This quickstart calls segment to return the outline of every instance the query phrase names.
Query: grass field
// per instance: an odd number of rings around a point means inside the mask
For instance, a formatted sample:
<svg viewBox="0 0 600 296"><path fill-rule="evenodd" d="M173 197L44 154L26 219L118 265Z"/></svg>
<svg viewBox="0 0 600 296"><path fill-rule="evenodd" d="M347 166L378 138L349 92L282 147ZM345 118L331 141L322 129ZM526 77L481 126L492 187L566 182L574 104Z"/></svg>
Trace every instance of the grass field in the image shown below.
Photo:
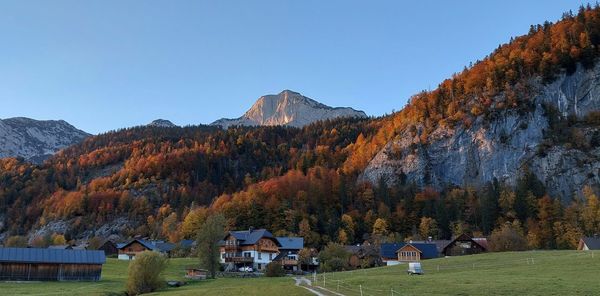
<svg viewBox="0 0 600 296"><path fill-rule="evenodd" d="M594 256L589 252L565 251L531 251L527 252L495 253L428 260L423 261L422 265L426 274L421 276L410 276L406 274L407 265L403 265L359 271L325 274L325 288L346 295L360 295L361 285L364 295L392 295L392 289L395 295L600 295L600 252ZM323 275L318 275L316 284L323 287Z"/></svg>
<svg viewBox="0 0 600 296"><path fill-rule="evenodd" d="M325 288L332 292L322 290L324 295L335 295L333 292L349 296L360 295L360 287L362 286L364 296L373 295L392 295L392 288L395 295L598 295L600 291L600 252L593 257L590 252L562 251L532 251L511 253L492 253L479 255L427 260L422 263L426 274L422 276L407 276L405 265L354 271L325 274ZM58 282L0 283L0 295L123 295L128 262L110 259L104 266L102 280L98 282ZM287 296L304 295L312 295L306 290L295 286L292 278L286 278L221 279L193 282L183 287L166 289L153 295L283 295ZM196 259L171 259L165 275L165 279L183 280L183 267L196 263ZM323 287L323 274L318 274L316 284ZM306 278L313 280L312 276Z"/></svg>

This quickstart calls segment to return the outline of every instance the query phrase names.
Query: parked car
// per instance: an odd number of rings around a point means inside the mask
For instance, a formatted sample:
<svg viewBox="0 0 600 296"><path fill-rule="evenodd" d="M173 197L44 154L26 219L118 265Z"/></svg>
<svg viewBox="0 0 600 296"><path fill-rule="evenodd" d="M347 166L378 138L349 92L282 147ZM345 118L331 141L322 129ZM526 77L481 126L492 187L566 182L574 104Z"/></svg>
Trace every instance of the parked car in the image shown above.
<svg viewBox="0 0 600 296"><path fill-rule="evenodd" d="M239 271L242 272L253 272L253 271L252 267L246 266L244 267L239 268Z"/></svg>
<svg viewBox="0 0 600 296"><path fill-rule="evenodd" d="M423 269L422 271L421 263L417 262L410 262L409 265L407 272L410 276L411 275L415 274L420 275L424 274Z"/></svg>

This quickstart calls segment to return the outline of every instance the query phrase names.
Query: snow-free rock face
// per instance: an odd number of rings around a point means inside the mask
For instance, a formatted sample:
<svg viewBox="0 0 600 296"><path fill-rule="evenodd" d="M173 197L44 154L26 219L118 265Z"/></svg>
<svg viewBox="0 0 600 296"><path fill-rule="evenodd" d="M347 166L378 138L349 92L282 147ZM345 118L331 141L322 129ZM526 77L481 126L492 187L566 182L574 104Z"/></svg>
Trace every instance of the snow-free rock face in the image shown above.
<svg viewBox="0 0 600 296"><path fill-rule="evenodd" d="M163 119L157 119L151 122L152 123L147 124L147 126L158 127L177 127L177 125L173 124L171 121Z"/></svg>
<svg viewBox="0 0 600 296"><path fill-rule="evenodd" d="M439 127L431 134L427 145L419 145L419 128L415 131L405 131L398 137L388 143L371 161L361 176L361 180L375 183L382 179L390 185L398 181L401 175L405 175L407 180L413 181L422 186L428 185L440 188L447 185L472 186L479 187L495 178L513 185L526 165L546 186L551 195L562 198L567 203L573 196L580 195L584 186L589 185L597 188L600 183L600 147L593 147L585 152L566 145L554 146L544 153L539 153L538 146L544 138L544 131L548 129L549 120L542 104L554 105L563 115L575 114L580 118L592 111L600 111L600 65L594 69L587 71L580 69L570 76L563 75L551 84L545 86L537 80L532 80L535 106L532 111L524 114L512 110L504 111L496 119L487 122L482 118L478 118L469 129L459 125L455 128ZM597 127L590 127L583 130L586 138L597 137L599 132Z"/></svg>
<svg viewBox="0 0 600 296"><path fill-rule="evenodd" d="M285 90L277 95L267 95L259 98L256 102L243 116L236 119L221 119L212 123L212 125L219 125L225 128L236 125L257 126L264 126L285 125L297 127L301 127L317 121L342 117L366 117L366 113L351 108L339 107L336 108L327 106L295 92L289 90Z"/></svg>
<svg viewBox="0 0 600 296"><path fill-rule="evenodd" d="M20 117L5 119L0 120L0 158L9 157L22 157L28 161L35 162L41 162L58 151L73 144L77 143L89 136L89 134L77 129L65 121L59 120L41 121Z"/></svg>

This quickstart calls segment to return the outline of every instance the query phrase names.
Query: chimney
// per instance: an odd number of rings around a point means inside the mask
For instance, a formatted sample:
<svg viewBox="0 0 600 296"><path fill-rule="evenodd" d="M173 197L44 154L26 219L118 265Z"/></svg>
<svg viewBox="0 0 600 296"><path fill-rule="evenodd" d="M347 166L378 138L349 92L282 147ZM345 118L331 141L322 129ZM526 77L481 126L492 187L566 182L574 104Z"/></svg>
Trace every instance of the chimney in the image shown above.
<svg viewBox="0 0 600 296"><path fill-rule="evenodd" d="M432 236L429 236L428 238L428 242L431 242L432 240Z"/></svg>

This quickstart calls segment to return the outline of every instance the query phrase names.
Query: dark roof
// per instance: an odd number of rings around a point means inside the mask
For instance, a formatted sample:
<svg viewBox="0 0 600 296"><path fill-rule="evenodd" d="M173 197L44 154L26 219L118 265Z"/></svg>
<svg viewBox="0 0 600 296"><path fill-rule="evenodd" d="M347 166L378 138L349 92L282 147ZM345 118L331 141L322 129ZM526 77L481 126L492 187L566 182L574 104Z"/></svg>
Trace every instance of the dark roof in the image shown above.
<svg viewBox="0 0 600 296"><path fill-rule="evenodd" d="M162 241L149 240L139 239L135 239L123 244L117 244L118 248L121 249L129 245L134 242L138 242L146 248L153 251L162 252L168 252L172 250L175 246L174 244Z"/></svg>
<svg viewBox="0 0 600 296"><path fill-rule="evenodd" d="M253 245L257 243L263 237L272 239L279 247L281 245L270 232L265 229L249 229L251 230L237 231L230 231L226 237L230 235L234 236L239 242L240 240L240 245Z"/></svg>
<svg viewBox="0 0 600 296"><path fill-rule="evenodd" d="M397 258L397 251L403 247L407 245L411 245L417 249L422 253L421 258L425 259L434 258L438 258L438 251L435 243L408 243L402 242L400 243L387 243L381 244L380 249L380 254L382 258Z"/></svg>
<svg viewBox="0 0 600 296"><path fill-rule="evenodd" d="M53 263L76 264L103 264L107 261L104 252L102 251L55 249L29 248L0 248L0 262L13 262L36 263Z"/></svg>
<svg viewBox="0 0 600 296"><path fill-rule="evenodd" d="M178 244L183 248L191 248L196 245L196 241L195 240L191 240L185 239L183 240L181 240Z"/></svg>
<svg viewBox="0 0 600 296"><path fill-rule="evenodd" d="M301 237L276 237L277 241L279 242L281 246L280 249L289 250L299 250L303 248L304 246L304 239Z"/></svg>
<svg viewBox="0 0 600 296"><path fill-rule="evenodd" d="M345 245L343 246L346 251L352 254L358 254L360 251L362 247L359 245Z"/></svg>
<svg viewBox="0 0 600 296"><path fill-rule="evenodd" d="M600 250L600 237L583 237L582 239L587 247L591 250Z"/></svg>
<svg viewBox="0 0 600 296"><path fill-rule="evenodd" d="M480 240L479 241L472 238L468 235L463 233L452 240L444 247L442 251L443 251L451 245L458 241L470 241L480 246L483 250L487 250L487 240L485 240L485 243Z"/></svg>

